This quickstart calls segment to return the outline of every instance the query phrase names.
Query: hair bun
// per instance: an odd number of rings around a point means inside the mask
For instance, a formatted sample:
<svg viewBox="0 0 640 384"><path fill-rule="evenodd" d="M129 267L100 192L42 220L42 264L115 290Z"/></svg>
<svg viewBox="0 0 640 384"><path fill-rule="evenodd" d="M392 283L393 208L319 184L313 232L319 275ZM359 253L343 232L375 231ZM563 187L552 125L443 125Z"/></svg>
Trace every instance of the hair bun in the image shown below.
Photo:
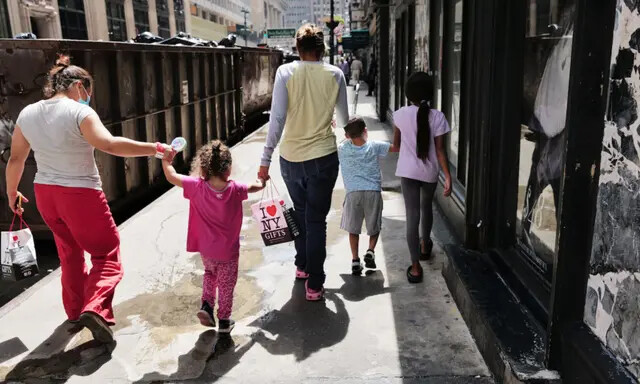
<svg viewBox="0 0 640 384"><path fill-rule="evenodd" d="M58 54L58 59L56 60L55 65L65 67L71 65L71 63L70 56L61 54L59 56Z"/></svg>

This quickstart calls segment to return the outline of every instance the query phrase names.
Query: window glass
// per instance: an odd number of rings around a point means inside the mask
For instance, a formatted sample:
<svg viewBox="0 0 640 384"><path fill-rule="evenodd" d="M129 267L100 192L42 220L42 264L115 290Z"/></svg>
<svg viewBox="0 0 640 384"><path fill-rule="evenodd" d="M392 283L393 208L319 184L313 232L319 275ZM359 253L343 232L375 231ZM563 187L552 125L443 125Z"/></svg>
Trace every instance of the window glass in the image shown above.
<svg viewBox="0 0 640 384"><path fill-rule="evenodd" d="M461 68L462 29L463 25L463 0L455 0L455 19L452 50L453 48L452 61L452 85L452 102L450 118L450 122L451 132L449 136L449 141L447 150L449 160L453 167L457 169L458 163L459 133L460 133L460 90Z"/></svg>
<svg viewBox="0 0 640 384"><path fill-rule="evenodd" d="M564 168L564 149L566 142L566 132L565 125L572 43L574 7L575 0L527 0L528 12L525 46L524 88L521 127L517 228L518 244L528 260L550 280L554 261L561 176Z"/></svg>
<svg viewBox="0 0 640 384"><path fill-rule="evenodd" d="M62 33L63 38L66 39L87 40L88 36L84 8L83 0L58 0Z"/></svg>
<svg viewBox="0 0 640 384"><path fill-rule="evenodd" d="M148 4L148 0L133 0L134 16L136 34L150 31L149 21Z"/></svg>
<svg viewBox="0 0 640 384"><path fill-rule="evenodd" d="M124 11L124 0L106 0L107 18L108 25L109 29L109 39L112 41L123 41L127 40L126 31L126 23Z"/></svg>
<svg viewBox="0 0 640 384"><path fill-rule="evenodd" d="M8 12L8 7L6 2L0 2L0 38L11 38L11 30Z"/></svg>
<svg viewBox="0 0 640 384"><path fill-rule="evenodd" d="M186 32L185 12L184 8L184 4L183 0L174 0L174 10L176 26L176 31L179 32Z"/></svg>
<svg viewBox="0 0 640 384"><path fill-rule="evenodd" d="M167 0L156 0L156 4L158 25L158 35L164 38L169 38L170 36L169 17L169 13Z"/></svg>

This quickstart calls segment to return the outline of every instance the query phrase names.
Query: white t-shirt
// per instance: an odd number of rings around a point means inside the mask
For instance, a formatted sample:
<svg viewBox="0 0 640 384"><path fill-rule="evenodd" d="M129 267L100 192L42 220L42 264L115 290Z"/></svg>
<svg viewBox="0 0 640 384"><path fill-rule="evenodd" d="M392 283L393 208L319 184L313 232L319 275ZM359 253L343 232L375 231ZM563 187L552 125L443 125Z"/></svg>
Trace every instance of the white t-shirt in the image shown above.
<svg viewBox="0 0 640 384"><path fill-rule="evenodd" d="M29 105L22 110L17 119L17 123L34 152L37 168L34 183L41 184L97 189L101 190L101 182L94 156L94 149L81 134L80 123L88 116L96 113L92 108L67 98L60 98L40 101Z"/></svg>
<svg viewBox="0 0 640 384"><path fill-rule="evenodd" d="M394 125L401 131L401 144L398 162L397 163L396 176L432 183L437 182L438 174L440 169L437 157L434 138L445 134L450 131L449 125L443 113L432 108L429 115L430 131L430 140L427 160L424 161L417 157L417 119L418 107L412 105L401 108L393 114Z"/></svg>

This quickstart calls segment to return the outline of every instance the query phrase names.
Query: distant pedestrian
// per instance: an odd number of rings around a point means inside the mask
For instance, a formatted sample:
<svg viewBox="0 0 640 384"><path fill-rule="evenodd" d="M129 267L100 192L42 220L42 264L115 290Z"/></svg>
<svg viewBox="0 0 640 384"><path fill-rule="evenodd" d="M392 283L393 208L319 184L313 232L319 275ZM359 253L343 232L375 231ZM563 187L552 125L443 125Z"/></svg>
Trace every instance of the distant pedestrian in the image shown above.
<svg viewBox="0 0 640 384"><path fill-rule="evenodd" d="M339 146L338 151L345 188L347 192L343 206L341 228L349 233L349 239L352 255L352 274L359 275L363 269L359 256L359 237L364 221L369 238L368 249L363 257L366 268L372 269L376 268L375 257L375 251L382 225L382 215L383 201L381 192L382 188L382 180L379 159L386 156L390 152L397 152L397 149L388 142L369 140L366 125L362 118L357 117L350 120L344 129L347 140Z"/></svg>
<svg viewBox="0 0 640 384"><path fill-rule="evenodd" d="M346 82L347 86L349 85L350 81L350 67L348 62L346 59L342 58L341 60L340 67L345 77Z"/></svg>
<svg viewBox="0 0 640 384"><path fill-rule="evenodd" d="M341 70L322 61L325 48L323 30L315 25L308 24L301 27L296 33L296 44L302 60L280 66L276 75L268 135L261 162L259 177L268 180L272 153L282 137L280 152L280 167L282 175L294 205L296 217L302 234L295 239L296 257L296 279L306 279L306 299L310 301L322 300L324 293L323 285L325 280L324 265L326 254L326 218L330 210L332 194L338 174L339 166L335 134L332 125L332 116L337 112L338 124L342 128L348 120L348 108L346 84Z"/></svg>
<svg viewBox="0 0 640 384"><path fill-rule="evenodd" d="M359 82L363 69L363 63L356 57L355 57L351 64L351 75L354 81L354 89Z"/></svg>
<svg viewBox="0 0 640 384"><path fill-rule="evenodd" d="M373 92L375 91L376 83L377 66L377 62L374 54L372 54L370 59L369 68L367 76L368 89L367 96L373 96Z"/></svg>
<svg viewBox="0 0 640 384"><path fill-rule="evenodd" d="M70 64L70 57L60 56L48 75L45 93L49 98L27 106L20 112L12 138L11 155L6 171L8 201L11 209L16 212L16 200L22 194L17 190L29 152L33 149L37 167L34 183L34 189L38 210L53 233L60 261L63 305L70 322L78 322L89 329L96 340L106 343L114 341L110 326L115 324L112 303L116 285L120 282L123 274L120 258L120 238L102 189L100 176L94 157L94 148L121 157L161 156L173 157L173 152L169 146L157 143L145 143L114 136L105 128L97 114L89 105L93 88L93 79L85 69ZM91 270L85 265L84 252L91 254Z"/></svg>
<svg viewBox="0 0 640 384"><path fill-rule="evenodd" d="M228 147L217 139L204 146L198 151L192 166L192 173L196 176L186 176L178 174L168 159L162 162L165 176L170 183L183 189L183 196L190 201L187 237L187 251L200 253L205 268L201 308L197 313L200 323L206 326L215 327L214 310L217 289L218 309L218 332L223 333L230 333L235 324L231 317L234 289L237 281L240 246L240 236L243 214L242 202L248 199L248 194L262 190L264 186L264 180L257 180L254 184L246 185L230 179L232 163L231 153Z"/></svg>
<svg viewBox="0 0 640 384"><path fill-rule="evenodd" d="M406 212L406 236L412 264L406 272L409 283L420 283L423 278L423 269L418 261L430 259L433 245L431 234L433 219L432 204L441 166L445 176L444 195L449 196L451 192L451 178L445 146L445 135L451 130L443 113L430 107L434 91L433 78L423 72L416 72L408 79L405 92L410 104L393 113L394 128L394 145L401 147L397 165L396 176L400 177ZM419 225L422 217L422 242L419 236Z"/></svg>

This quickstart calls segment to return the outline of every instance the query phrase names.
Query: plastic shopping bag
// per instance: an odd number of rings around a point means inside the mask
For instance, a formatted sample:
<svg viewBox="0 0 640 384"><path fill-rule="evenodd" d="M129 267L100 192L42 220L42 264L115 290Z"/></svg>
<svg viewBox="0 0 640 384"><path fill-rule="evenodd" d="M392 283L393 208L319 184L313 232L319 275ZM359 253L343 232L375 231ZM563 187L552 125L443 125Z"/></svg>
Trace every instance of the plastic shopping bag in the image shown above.
<svg viewBox="0 0 640 384"><path fill-rule="evenodd" d="M33 235L21 216L15 215L8 232L1 232L1 239L0 243L2 251L1 256L2 279L14 281L37 275L39 272ZM20 217L20 230L14 231L13 229L16 216Z"/></svg>
<svg viewBox="0 0 640 384"><path fill-rule="evenodd" d="M279 197L276 190L276 194L269 193L270 197L264 200L264 192L260 202L251 205L252 215L258 224L260 233L264 243L267 246L284 243L292 241L300 235L299 228L295 220L295 216L293 208L288 208L284 200ZM271 189L275 189L272 182Z"/></svg>

